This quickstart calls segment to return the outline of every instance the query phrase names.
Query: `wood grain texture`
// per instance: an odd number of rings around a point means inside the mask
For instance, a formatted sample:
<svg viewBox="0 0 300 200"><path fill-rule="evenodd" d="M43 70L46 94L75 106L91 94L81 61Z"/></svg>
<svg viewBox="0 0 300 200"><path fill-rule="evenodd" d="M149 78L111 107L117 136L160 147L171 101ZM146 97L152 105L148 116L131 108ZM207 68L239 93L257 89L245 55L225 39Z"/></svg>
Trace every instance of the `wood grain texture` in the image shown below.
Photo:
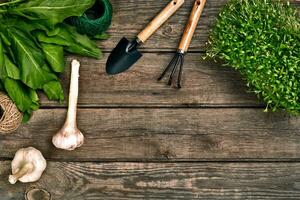
<svg viewBox="0 0 300 200"><path fill-rule="evenodd" d="M48 101L43 95L41 101L44 109L37 111L30 122L22 127L14 134L0 137L0 200L19 200L24 198L25 191L34 187L40 187L49 191L53 196L53 200L83 200L162 199L229 199L253 199L266 200L272 199L295 200L300 198L300 119L283 113L269 114L263 113L261 108L249 108L262 106L255 96L246 92L247 88L238 73L220 64L201 60L201 53L205 51L209 33L216 19L217 14L228 0L208 0L186 59L184 70L184 88L179 91L171 89L163 83L155 82L157 78L173 56L172 52L177 48L190 12L194 0L187 0L183 7L141 48L141 52L147 52L137 65L129 71L119 76L110 77L105 74L104 69L107 56L123 36L133 39L169 1L147 0L111 0L115 11L109 40L97 43L105 50L105 58L99 61L80 57L82 64L80 82L79 115L78 125L87 138L84 146L76 151L68 152L55 149L51 143L52 136L62 125L67 111L56 107L66 107L66 103L60 104ZM7 179L10 172L10 161L18 148L33 146L41 150L48 161L48 168L39 183L9 185ZM62 77L65 91L68 90L70 67ZM73 57L68 56L68 64Z"/></svg>
<svg viewBox="0 0 300 200"><path fill-rule="evenodd" d="M109 31L111 38L103 43L99 43L107 50L113 49L122 37L133 38L161 11L169 0L164 0L160 1L154 0L136 0L132 1L124 0L111 0L114 7L114 12L113 23ZM171 51L176 50L185 27L185 25L188 20L189 16L194 0L186 0L184 4L168 22L161 27L143 46L142 49L146 51ZM208 39L209 31L213 25L217 15L223 6L226 4L227 0L209 0L207 4L202 16L203 20L199 24L193 41L190 47L190 51L204 51L206 48L206 43Z"/></svg>
<svg viewBox="0 0 300 200"><path fill-rule="evenodd" d="M54 200L96 200L103 199L107 200L150 199L156 200L167 199L180 199L184 200L201 199L209 200L216 199L228 200L237 199L243 200L248 199L267 200L272 199L295 200L300 198L300 163L294 163L204 163L109 163L105 164L97 163L76 163L48 162L48 167L40 182L26 185L18 183L13 187L8 184L7 177L10 172L9 162L0 162L0 188L1 200L18 200L23 199L24 192L30 188L34 187L43 188L50 192Z"/></svg>
<svg viewBox="0 0 300 200"><path fill-rule="evenodd" d="M175 51L177 47L190 13L194 0L187 0L180 10L145 44L143 51L158 52L162 53L144 53L144 57L131 69L128 72L118 76L107 76L104 69L108 53L99 61L91 59L79 58L83 63L81 75L81 80L79 106L104 107L108 106L117 107L160 107L164 106L173 107L189 107L193 106L200 107L214 107L218 106L241 107L246 107L261 106L255 95L247 93L247 87L238 73L226 67L220 67L220 63L215 63L211 61L204 61L200 59L205 54L195 53L188 54L185 59L183 82L183 88L179 91L171 89L163 83L155 81L171 60L173 55L163 51ZM161 1L153 0L111 0L114 7L114 17L112 26L110 30L111 39L99 44L107 51L115 47L119 40L125 35L132 38L149 23L152 18L164 8L168 0ZM208 37L208 32L212 27L218 13L222 8L226 4L227 0L209 0L206 4L197 30L191 45L191 51L203 51ZM42 97L42 105L47 107L50 106L63 106ZM69 71L67 71L63 77L63 83L66 92L68 87ZM299 2L294 0L294 3Z"/></svg>
<svg viewBox="0 0 300 200"><path fill-rule="evenodd" d="M246 84L241 79L238 73L233 71L228 67L221 67L220 64L202 59L203 54L186 55L185 59L183 79L183 87L181 90L173 89L166 85L166 80L158 82L157 79L174 55L172 54L146 53L142 59L131 69L127 72L116 76L109 76L105 73L106 53L104 59L97 60L75 57L81 61L79 101L79 106L100 106L104 107L108 106L121 107L127 106L140 107L160 107L164 106L179 107L188 107L195 106L199 107L226 106L257 106L262 104L257 99L255 95L247 92ZM67 71L62 77L65 93L68 91L70 75L70 64L72 57L68 57L67 66ZM66 104L61 105L42 96L42 105L47 107L52 106L65 106Z"/></svg>
<svg viewBox="0 0 300 200"><path fill-rule="evenodd" d="M111 51L116 45L122 37L133 38L165 7L169 0L111 0L114 9L114 13L112 25L109 31L111 38L104 42L99 42L99 46L102 46L105 51ZM166 52L176 50L188 19L194 0L185 0L185 2L181 9L165 24L152 36L142 48L143 51L149 51L153 52L162 51ZM190 47L189 51L194 52L205 51L207 46L206 43L209 36L209 32L213 26L219 12L228 1L229 0L209 0L207 2L201 18L201 22L199 24ZM293 4L300 6L299 0L290 0ZM8 0L0 0L3 2Z"/></svg>
<svg viewBox="0 0 300 200"><path fill-rule="evenodd" d="M184 53L187 52L191 42L194 34L197 27L202 13L206 3L206 0L195 0L194 5L191 12L190 16L183 34L183 36L180 42L179 47L178 49L183 51Z"/></svg>
<svg viewBox="0 0 300 200"><path fill-rule="evenodd" d="M133 38L161 11L169 0L111 0L114 7L114 15L112 27L109 31L111 38L104 42L100 42L99 45L104 47L107 52L113 49L122 37ZM150 38L142 48L142 51L155 52L160 51L173 51L177 49L180 40L190 13L194 0L186 0L181 9ZM194 36L193 40L189 49L190 52L202 52L206 50L209 33L215 22L218 14L221 10L228 0L209 0L207 2L197 29ZM291 0L295 5L300 6L299 0Z"/></svg>
<svg viewBox="0 0 300 200"><path fill-rule="evenodd" d="M142 43L145 43L162 25L172 16L173 16L183 4L184 2L184 0L171 0L167 5L151 22L147 25L147 27L140 32L137 37Z"/></svg>
<svg viewBox="0 0 300 200"><path fill-rule="evenodd" d="M43 109L36 112L30 122L24 125L14 134L7 136L0 136L0 158L12 158L17 150L22 147L33 146L41 150L48 159L71 161L204 161L208 160L219 161L258 160L300 160L300 118L289 117L284 114L267 114L258 109L141 109L79 109L78 125L86 137L85 144L76 151L68 152L55 149L51 142L52 135L59 130L63 123L65 115L65 109Z"/></svg>

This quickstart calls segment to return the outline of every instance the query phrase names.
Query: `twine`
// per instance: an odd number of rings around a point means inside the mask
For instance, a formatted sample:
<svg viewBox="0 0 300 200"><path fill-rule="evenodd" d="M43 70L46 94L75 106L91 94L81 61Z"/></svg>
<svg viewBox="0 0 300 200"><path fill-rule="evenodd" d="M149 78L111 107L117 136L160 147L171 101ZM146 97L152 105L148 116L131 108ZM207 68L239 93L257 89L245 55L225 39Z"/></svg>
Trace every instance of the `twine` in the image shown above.
<svg viewBox="0 0 300 200"><path fill-rule="evenodd" d="M2 111L2 115L0 121L0 133L4 134L8 134L13 132L18 129L18 128L21 124L23 115L22 114L8 96L3 93L0 92L0 106Z"/></svg>
<svg viewBox="0 0 300 200"><path fill-rule="evenodd" d="M96 0L96 2L94 6L83 14L83 16L79 17L73 17L69 18L68 23L69 23L74 26L77 27L77 31L82 34L85 34L92 37L93 36L99 35L103 33L108 29L111 24L112 20L112 16L113 10L111 3L107 0Z"/></svg>

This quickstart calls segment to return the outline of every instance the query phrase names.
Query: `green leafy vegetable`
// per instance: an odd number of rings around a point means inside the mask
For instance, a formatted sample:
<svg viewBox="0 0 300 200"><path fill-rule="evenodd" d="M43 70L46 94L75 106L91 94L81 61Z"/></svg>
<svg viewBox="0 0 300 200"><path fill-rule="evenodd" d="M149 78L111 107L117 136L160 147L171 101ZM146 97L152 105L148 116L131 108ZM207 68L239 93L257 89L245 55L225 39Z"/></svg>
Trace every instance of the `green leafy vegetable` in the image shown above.
<svg viewBox="0 0 300 200"><path fill-rule="evenodd" d="M17 80L20 80L21 77L19 68L13 63L12 62L7 55L4 54L4 64L5 70L4 74L8 76L7 77Z"/></svg>
<svg viewBox="0 0 300 200"><path fill-rule="evenodd" d="M4 52L3 46L0 38L0 79L4 79L8 77L14 79L19 80L20 78L20 70L11 62L9 58Z"/></svg>
<svg viewBox="0 0 300 200"><path fill-rule="evenodd" d="M4 48L1 38L0 39L0 76L1 80L3 78L5 78L6 72L5 74L6 69L5 71L4 58Z"/></svg>
<svg viewBox="0 0 300 200"><path fill-rule="evenodd" d="M43 89L47 96L50 100L60 100L60 101L64 100L64 95L63 90L61 84L57 81L52 81L48 83L43 86Z"/></svg>
<svg viewBox="0 0 300 200"><path fill-rule="evenodd" d="M53 71L59 73L64 72L65 68L64 54L64 50L62 46L57 45L53 44L41 43L41 46L47 60L51 67Z"/></svg>
<svg viewBox="0 0 300 200"><path fill-rule="evenodd" d="M17 16L12 16L8 18L6 17L3 21L3 27L16 27L21 30L27 33L27 34L31 34L31 32L38 29L38 30L42 30L47 32L47 34L51 34L53 31L49 29L50 28L44 25L39 21L38 20L34 21L29 20L25 18L21 18Z"/></svg>
<svg viewBox="0 0 300 200"><path fill-rule="evenodd" d="M98 48L97 47L95 43L90 40L88 36L79 34L76 30L77 29L68 25L65 25L66 30L68 30L69 34L71 34L74 42L75 40L75 45L73 45L69 46L65 49L71 53L74 53L91 57L98 58L102 57L102 53L100 49Z"/></svg>
<svg viewBox="0 0 300 200"><path fill-rule="evenodd" d="M38 109L39 107L39 99L35 91L35 90L32 89L26 86L21 82L10 78L6 78L4 81L4 86L10 97L16 104L21 111L25 113L31 114L31 112Z"/></svg>
<svg viewBox="0 0 300 200"><path fill-rule="evenodd" d="M61 73L65 71L64 51L94 58L100 58L101 52L94 42L88 36L78 34L74 28L62 22L67 18L73 16L80 16L93 5L95 0L29 0L12 0L4 3L0 3L0 90L5 91L17 106L24 114L24 122L28 121L32 112L39 108L39 98L37 94L37 90L42 90L50 100L64 101L64 94L62 86L56 74Z"/></svg>
<svg viewBox="0 0 300 200"><path fill-rule="evenodd" d="M46 64L44 56L41 51L32 40L29 40L30 36L21 31L16 28L10 28L8 30L12 45L12 49L14 50L14 54L18 59L18 63L20 68L21 74L21 79L25 84L33 89L40 89L45 84L49 82L57 79L56 75L48 69L48 67Z"/></svg>
<svg viewBox="0 0 300 200"><path fill-rule="evenodd" d="M217 57L223 59L227 65L229 65L240 71L248 83L248 86L261 98L267 103L267 108L271 108L274 111L278 109L284 109L292 113L300 113L300 26L299 13L288 3L284 3L278 0L231 0L219 15L218 19L212 31L209 42L210 46L208 50L208 55L213 58Z"/></svg>
<svg viewBox="0 0 300 200"><path fill-rule="evenodd" d="M30 0L20 4L14 7L10 7L7 12L9 14L21 16L26 18L30 20L37 20L42 23L50 27L52 27L59 23L63 22L67 18L73 16L80 16L89 8L94 4L95 0L85 0L81 1L75 0Z"/></svg>
<svg viewBox="0 0 300 200"><path fill-rule="evenodd" d="M0 7L12 5L24 2L25 1L27 0L10 0L12 1L2 2L0 3Z"/></svg>
<svg viewBox="0 0 300 200"><path fill-rule="evenodd" d="M95 43L88 38L88 36L77 33L75 28L65 24L62 25L56 28L57 35L49 36L44 32L42 31L36 32L37 40L38 38L39 42L64 46L64 49L69 52L72 53L78 54L95 58L99 58L103 56L102 55L101 50L97 47Z"/></svg>
<svg viewBox="0 0 300 200"><path fill-rule="evenodd" d="M4 86L1 80L0 81L0 91L3 91L4 90Z"/></svg>
<svg viewBox="0 0 300 200"><path fill-rule="evenodd" d="M109 34L105 33L101 33L103 34L100 34L93 36L93 39L102 40L110 39L108 38L110 37Z"/></svg>

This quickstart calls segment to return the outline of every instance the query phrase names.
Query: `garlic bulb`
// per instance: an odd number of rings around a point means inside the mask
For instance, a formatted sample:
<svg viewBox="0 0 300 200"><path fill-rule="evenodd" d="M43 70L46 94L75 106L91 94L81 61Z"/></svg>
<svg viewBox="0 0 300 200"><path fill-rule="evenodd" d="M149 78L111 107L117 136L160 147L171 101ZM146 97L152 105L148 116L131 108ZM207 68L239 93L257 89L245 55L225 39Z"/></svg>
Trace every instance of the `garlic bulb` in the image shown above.
<svg viewBox="0 0 300 200"><path fill-rule="evenodd" d="M81 146L83 146L82 145L84 141L84 137L80 130L77 127L76 117L77 113L78 90L79 83L79 72L80 64L77 60L73 60L72 62L71 73L71 80L69 98L69 103L67 117L64 125L60 131L53 136L52 141L55 147L60 149L69 150L73 150Z"/></svg>
<svg viewBox="0 0 300 200"><path fill-rule="evenodd" d="M40 151L32 147L28 147L30 148L24 148L17 151L11 165L12 167L12 175L9 176L9 183L14 184L18 181L25 183L30 182L34 182L40 179L40 178L46 167L47 166L46 161Z"/></svg>

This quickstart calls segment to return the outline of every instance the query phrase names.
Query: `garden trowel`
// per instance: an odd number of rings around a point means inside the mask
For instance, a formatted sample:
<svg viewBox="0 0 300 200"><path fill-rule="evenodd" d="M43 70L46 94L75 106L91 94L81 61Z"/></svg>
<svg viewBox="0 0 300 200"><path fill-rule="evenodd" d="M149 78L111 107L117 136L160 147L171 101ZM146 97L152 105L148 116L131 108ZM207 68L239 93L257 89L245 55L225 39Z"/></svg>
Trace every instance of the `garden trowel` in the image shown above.
<svg viewBox="0 0 300 200"><path fill-rule="evenodd" d="M151 35L167 21L183 4L185 0L172 0L152 21L143 31L139 33L136 39L132 41L127 40L126 38L122 38L121 40L112 52L107 61L106 68L107 73L113 75L121 73L127 70L139 60L143 55L138 51L138 47L145 43L147 39L149 39Z"/></svg>

